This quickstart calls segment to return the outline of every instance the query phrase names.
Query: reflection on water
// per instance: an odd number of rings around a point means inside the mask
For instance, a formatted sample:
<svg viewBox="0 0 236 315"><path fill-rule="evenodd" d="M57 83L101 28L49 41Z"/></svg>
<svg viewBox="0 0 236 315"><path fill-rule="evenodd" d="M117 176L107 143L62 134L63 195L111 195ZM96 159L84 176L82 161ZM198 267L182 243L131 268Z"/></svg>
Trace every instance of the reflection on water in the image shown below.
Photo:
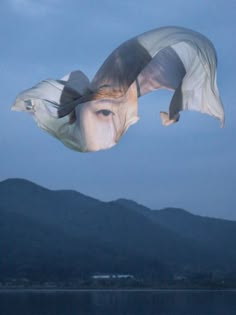
<svg viewBox="0 0 236 315"><path fill-rule="evenodd" d="M170 291L165 291L19 291L0 291L0 314L3 315L236 315L236 291Z"/></svg>

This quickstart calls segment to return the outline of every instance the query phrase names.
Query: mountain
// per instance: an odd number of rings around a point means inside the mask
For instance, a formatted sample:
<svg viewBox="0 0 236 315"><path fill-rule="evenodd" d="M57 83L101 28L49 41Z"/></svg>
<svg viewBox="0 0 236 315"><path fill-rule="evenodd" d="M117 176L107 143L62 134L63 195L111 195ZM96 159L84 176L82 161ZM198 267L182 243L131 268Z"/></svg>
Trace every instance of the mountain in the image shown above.
<svg viewBox="0 0 236 315"><path fill-rule="evenodd" d="M163 226L170 229L175 232L189 239L196 241L203 246L210 248L215 252L221 253L224 257L225 263L225 267L230 263L228 262L233 261L236 254L236 247L232 244L236 244L236 222L232 221L219 219L200 216L195 215L188 212L182 209L171 208L168 208L157 211L151 211L151 217L154 222L157 222ZM229 266L229 271L233 266Z"/></svg>
<svg viewBox="0 0 236 315"><path fill-rule="evenodd" d="M223 248L223 253L226 263L225 268L230 260L231 261L236 254L236 247L231 245L236 243L236 222L234 221L205 217L193 214L185 210L178 208L167 208L159 210L151 210L133 201L125 199L118 199L116 202L123 205L128 209L132 209L144 215L149 218L154 222L184 237L196 242L202 246L210 249L215 252L221 252Z"/></svg>
<svg viewBox="0 0 236 315"><path fill-rule="evenodd" d="M147 215L151 213L151 210L147 207L140 204L132 200L124 199L121 198L115 201L116 203L121 205L125 207L126 208L134 210L139 213Z"/></svg>
<svg viewBox="0 0 236 315"><path fill-rule="evenodd" d="M26 277L32 279L61 279L84 278L96 273L127 273L132 274L139 278L164 280L170 279L174 273L181 273L187 270L193 272L208 272L213 270L230 271L235 270L236 256L232 243L236 237L236 222L199 217L180 209L151 210L132 201L122 199L111 202L103 202L76 192L68 190L52 191L25 180L19 179L10 179L0 183L0 278L9 278Z"/></svg>

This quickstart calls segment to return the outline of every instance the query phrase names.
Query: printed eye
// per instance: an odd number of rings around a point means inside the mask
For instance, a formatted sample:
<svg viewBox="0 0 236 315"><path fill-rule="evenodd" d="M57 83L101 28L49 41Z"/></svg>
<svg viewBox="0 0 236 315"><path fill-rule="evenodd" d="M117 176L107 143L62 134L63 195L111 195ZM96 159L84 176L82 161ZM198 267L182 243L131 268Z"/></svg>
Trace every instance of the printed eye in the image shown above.
<svg viewBox="0 0 236 315"><path fill-rule="evenodd" d="M96 112L97 115L101 115L107 117L111 115L115 115L114 114L112 111L108 110L100 110Z"/></svg>
<svg viewBox="0 0 236 315"><path fill-rule="evenodd" d="M30 110L29 111L33 109L33 105L31 101L32 100L25 100L25 104L26 110Z"/></svg>

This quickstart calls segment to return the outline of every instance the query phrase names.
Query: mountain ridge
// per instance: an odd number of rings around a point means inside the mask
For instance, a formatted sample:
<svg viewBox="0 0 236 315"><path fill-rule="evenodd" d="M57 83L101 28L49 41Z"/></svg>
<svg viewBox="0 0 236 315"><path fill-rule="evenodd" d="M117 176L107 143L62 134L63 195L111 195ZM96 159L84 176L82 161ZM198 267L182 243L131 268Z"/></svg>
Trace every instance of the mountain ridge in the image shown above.
<svg viewBox="0 0 236 315"><path fill-rule="evenodd" d="M169 279L173 273L218 271L227 272L234 270L236 262L236 252L230 244L236 240L236 222L219 219L214 219L198 216L181 209L168 208L164 210L152 210L133 201L122 199L109 202L104 202L72 190L50 190L26 180L16 179L11 179L0 182L0 241L9 261L0 258L0 270L8 270L6 265L13 266L14 275L19 277L19 270L24 270L23 274L28 277L42 276L43 270L47 270L46 274L58 277L61 273L66 277L89 275L99 272L122 272L134 274L139 277L163 279ZM37 253L43 253L41 258Z"/></svg>

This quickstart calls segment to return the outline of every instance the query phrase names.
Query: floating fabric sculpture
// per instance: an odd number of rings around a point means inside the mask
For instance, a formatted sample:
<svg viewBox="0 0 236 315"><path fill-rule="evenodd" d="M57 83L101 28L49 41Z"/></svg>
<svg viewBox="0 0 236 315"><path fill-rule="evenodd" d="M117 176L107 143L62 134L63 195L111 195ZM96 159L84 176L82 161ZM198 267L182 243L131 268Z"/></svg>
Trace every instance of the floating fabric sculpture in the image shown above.
<svg viewBox="0 0 236 315"><path fill-rule="evenodd" d="M213 44L204 36L194 31L179 27L164 27L147 32L127 41L113 51L100 68L91 82L81 71L75 71L59 80L46 80L19 94L12 109L18 111L24 111L32 113L37 125L51 134L72 149L83 152L107 149L115 145L130 126L138 121L138 97L157 89L163 88L173 90L174 92L169 108L169 113L161 112L162 123L167 126L178 121L182 110L194 110L211 115L220 120L222 127L224 122L224 112L216 82L216 71L217 61L216 54Z"/></svg>

